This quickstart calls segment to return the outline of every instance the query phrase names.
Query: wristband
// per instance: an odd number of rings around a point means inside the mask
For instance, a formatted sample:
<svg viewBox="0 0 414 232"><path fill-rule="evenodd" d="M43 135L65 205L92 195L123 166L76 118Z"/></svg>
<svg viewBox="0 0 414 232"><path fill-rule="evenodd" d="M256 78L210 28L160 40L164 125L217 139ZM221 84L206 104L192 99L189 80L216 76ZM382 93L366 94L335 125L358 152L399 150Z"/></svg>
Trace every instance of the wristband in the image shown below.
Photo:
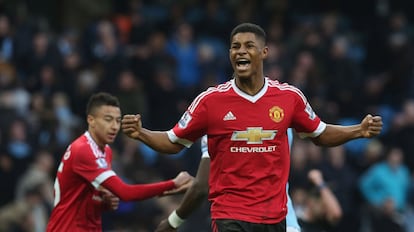
<svg viewBox="0 0 414 232"><path fill-rule="evenodd" d="M175 229L179 227L185 220L186 219L183 219L177 215L176 210L175 210L169 215L168 220L168 221L171 227L173 227Z"/></svg>

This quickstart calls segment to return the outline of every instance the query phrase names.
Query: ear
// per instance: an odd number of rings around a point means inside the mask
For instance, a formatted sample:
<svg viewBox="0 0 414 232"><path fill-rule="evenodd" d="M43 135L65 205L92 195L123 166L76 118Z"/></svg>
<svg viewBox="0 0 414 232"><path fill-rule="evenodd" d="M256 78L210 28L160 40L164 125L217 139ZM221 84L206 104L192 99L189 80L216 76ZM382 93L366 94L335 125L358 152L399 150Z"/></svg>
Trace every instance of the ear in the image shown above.
<svg viewBox="0 0 414 232"><path fill-rule="evenodd" d="M268 55L268 51L270 49L266 46L263 46L265 47L262 49L262 58L265 59L266 59Z"/></svg>
<svg viewBox="0 0 414 232"><path fill-rule="evenodd" d="M90 127L94 127L95 122L95 118L91 115L87 115L87 122Z"/></svg>

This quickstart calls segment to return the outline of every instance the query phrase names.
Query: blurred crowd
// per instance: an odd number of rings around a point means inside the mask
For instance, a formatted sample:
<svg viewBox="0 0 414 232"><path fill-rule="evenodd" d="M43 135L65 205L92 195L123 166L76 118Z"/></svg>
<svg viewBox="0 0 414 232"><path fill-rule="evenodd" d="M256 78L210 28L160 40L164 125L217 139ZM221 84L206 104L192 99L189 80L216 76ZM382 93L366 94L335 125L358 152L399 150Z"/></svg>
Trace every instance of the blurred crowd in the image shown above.
<svg viewBox="0 0 414 232"><path fill-rule="evenodd" d="M343 210L344 218L332 231L383 232L413 231L414 183L414 87L414 20L410 14L414 3L402 0L338 1L310 0L239 0L179 0L136 0L64 1L59 5L47 0L37 1L0 1L0 184L0 231L13 232L43 232L53 203L53 181L58 162L67 145L85 130L85 110L87 98L94 92L107 91L119 97L123 114L142 113L145 127L162 130L169 129L175 124L194 96L209 86L228 80L233 74L228 60L229 36L231 29L240 22L252 22L261 25L268 34L269 57L266 62L265 72L268 77L297 86L303 91L320 117L328 123L350 124L359 122L366 113L382 115L384 123L384 131L378 138L371 140L360 139L335 148L320 148L305 140L295 139L291 156L290 189L294 204L300 210L304 193L309 186L306 176L309 169L318 168L337 197ZM113 147L115 171L129 183L146 183L174 177L180 170L186 170L195 175L201 155L198 144L175 155L165 157L120 133ZM178 196L152 199L140 202L121 203L119 210L104 215L104 231L150 231L175 208L180 200ZM183 225L183 231L209 231L208 203Z"/></svg>

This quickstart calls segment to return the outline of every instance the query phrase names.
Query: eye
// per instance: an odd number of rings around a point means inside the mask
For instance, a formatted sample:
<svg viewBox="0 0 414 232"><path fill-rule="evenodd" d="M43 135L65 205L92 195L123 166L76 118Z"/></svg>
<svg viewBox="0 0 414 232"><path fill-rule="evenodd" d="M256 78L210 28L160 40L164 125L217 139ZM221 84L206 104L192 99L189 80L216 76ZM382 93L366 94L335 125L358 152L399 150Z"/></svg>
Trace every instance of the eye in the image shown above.
<svg viewBox="0 0 414 232"><path fill-rule="evenodd" d="M240 45L238 44L234 44L230 47L233 49L236 49L240 47Z"/></svg>
<svg viewBox="0 0 414 232"><path fill-rule="evenodd" d="M106 116L105 118L104 116L104 120L107 122L110 122L114 119L111 117Z"/></svg>
<svg viewBox="0 0 414 232"><path fill-rule="evenodd" d="M249 48L254 48L255 47L254 44L247 44L246 47Z"/></svg>

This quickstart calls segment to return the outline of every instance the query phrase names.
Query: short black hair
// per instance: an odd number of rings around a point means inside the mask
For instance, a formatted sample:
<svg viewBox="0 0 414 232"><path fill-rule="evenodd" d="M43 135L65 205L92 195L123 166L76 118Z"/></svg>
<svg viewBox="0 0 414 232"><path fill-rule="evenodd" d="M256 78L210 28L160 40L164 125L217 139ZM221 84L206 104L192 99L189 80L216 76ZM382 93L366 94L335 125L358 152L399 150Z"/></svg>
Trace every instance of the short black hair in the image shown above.
<svg viewBox="0 0 414 232"><path fill-rule="evenodd" d="M266 42L266 34L262 27L259 26L259 25L251 23L242 23L238 25L232 30L230 37L230 43L235 35L239 33L245 33L249 32L255 34L255 36L263 40L263 42Z"/></svg>
<svg viewBox="0 0 414 232"><path fill-rule="evenodd" d="M89 99L87 104L86 113L88 115L92 114L95 109L102 106L107 105L111 106L120 107L120 104L118 98L108 93L104 92L100 92L92 95Z"/></svg>

